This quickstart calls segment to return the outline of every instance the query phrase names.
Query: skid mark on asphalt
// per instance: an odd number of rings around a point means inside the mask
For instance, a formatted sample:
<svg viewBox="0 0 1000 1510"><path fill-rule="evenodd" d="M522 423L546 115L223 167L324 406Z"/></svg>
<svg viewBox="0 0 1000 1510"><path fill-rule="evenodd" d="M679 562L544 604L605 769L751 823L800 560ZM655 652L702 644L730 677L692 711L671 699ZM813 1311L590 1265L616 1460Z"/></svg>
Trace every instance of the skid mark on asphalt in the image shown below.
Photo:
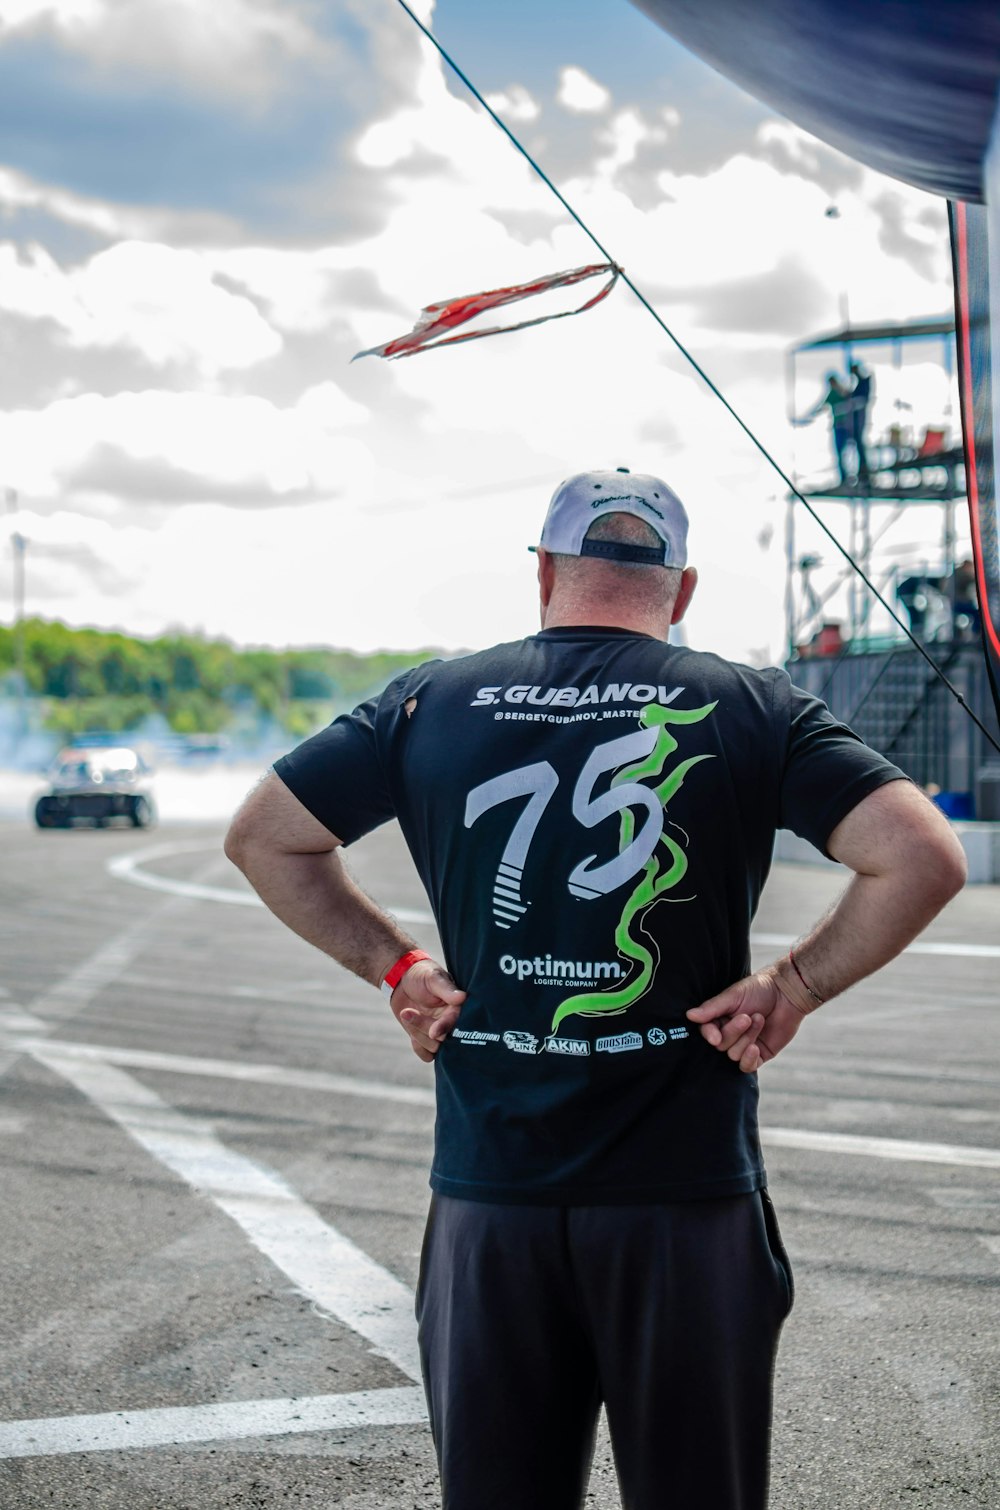
<svg viewBox="0 0 1000 1510"><path fill-rule="evenodd" d="M138 919L107 942L30 1002L30 1010L25 1016L25 1025L31 1024L29 1031L48 1032L83 1012L103 989L118 979L157 933L164 919L177 911L182 905L181 899L173 897L163 903L149 916ZM17 1061L18 1053L0 1054L0 1078ZM215 845L213 860L200 869L201 876L211 874L222 861ZM23 1011L12 1005L4 1011ZM197 849L203 853L208 846L200 844Z"/></svg>
<svg viewBox="0 0 1000 1510"><path fill-rule="evenodd" d="M164 1165L235 1221L255 1246L318 1306L362 1336L412 1380L420 1380L412 1291L319 1216L280 1176L224 1146L205 1122L180 1112L121 1070L103 1062L69 1058L44 1044L33 1051L33 1057L70 1083Z"/></svg>
<svg viewBox="0 0 1000 1510"><path fill-rule="evenodd" d="M154 934L158 921L142 918L112 939L51 987L33 1000L30 1005L32 1013L41 1017L52 1016L61 1019L78 1014L93 1000L100 991L119 977Z"/></svg>
<svg viewBox="0 0 1000 1510"><path fill-rule="evenodd" d="M412 1386L343 1394L117 1412L0 1423L0 1459L148 1448L365 1427L426 1424L423 1390Z"/></svg>

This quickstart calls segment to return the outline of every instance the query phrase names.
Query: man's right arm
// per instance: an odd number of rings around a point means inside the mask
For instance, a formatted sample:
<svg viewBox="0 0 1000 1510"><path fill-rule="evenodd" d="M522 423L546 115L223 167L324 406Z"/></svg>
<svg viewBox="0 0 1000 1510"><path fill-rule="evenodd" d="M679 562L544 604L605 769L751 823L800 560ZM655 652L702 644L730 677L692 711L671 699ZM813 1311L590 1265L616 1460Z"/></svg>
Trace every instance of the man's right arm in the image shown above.
<svg viewBox="0 0 1000 1510"><path fill-rule="evenodd" d="M829 853L855 873L836 905L795 946L793 954L742 980L687 1013L707 1042L751 1073L776 1055L794 1036L806 1015L875 971L901 953L963 886L967 872L964 853L948 822L936 807L910 782L897 780L880 787L863 799L835 828L827 843Z"/></svg>

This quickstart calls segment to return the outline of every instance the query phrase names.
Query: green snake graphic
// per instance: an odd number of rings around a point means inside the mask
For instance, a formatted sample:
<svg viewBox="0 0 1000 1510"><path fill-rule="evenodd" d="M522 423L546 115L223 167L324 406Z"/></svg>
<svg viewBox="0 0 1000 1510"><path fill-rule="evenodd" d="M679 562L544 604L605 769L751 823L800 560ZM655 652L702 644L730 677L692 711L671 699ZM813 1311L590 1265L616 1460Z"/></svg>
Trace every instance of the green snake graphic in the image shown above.
<svg viewBox="0 0 1000 1510"><path fill-rule="evenodd" d="M674 839L664 832L624 907L614 935L618 953L640 965L639 971L626 985L615 991L582 993L568 997L556 1009L550 1030L553 1034L569 1015L597 1016L622 1014L649 989L658 960L632 931L633 923L649 937L654 951L657 947L643 924L643 915L662 894L679 883L687 871L687 856ZM617 773L610 785L662 777L665 761L679 747L668 726L697 724L713 712L718 703L713 702L699 709L682 710L651 703L642 711L641 720L647 727L659 725L656 743L648 756ZM664 809L681 786L692 767L713 755L698 755L681 762L652 789ZM627 807L620 816L619 853L634 839L635 817ZM664 846L668 863L665 869L658 845Z"/></svg>

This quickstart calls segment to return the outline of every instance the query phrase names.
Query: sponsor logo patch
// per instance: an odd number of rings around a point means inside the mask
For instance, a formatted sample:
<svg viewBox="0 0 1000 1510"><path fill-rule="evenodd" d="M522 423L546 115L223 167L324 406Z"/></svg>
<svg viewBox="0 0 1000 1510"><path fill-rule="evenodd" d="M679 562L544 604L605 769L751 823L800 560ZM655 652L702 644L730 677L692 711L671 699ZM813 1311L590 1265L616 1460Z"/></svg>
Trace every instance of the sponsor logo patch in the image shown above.
<svg viewBox="0 0 1000 1510"><path fill-rule="evenodd" d="M501 1037L498 1033L494 1033L454 1028L451 1036L464 1043L471 1044L481 1044L499 1042Z"/></svg>
<svg viewBox="0 0 1000 1510"><path fill-rule="evenodd" d="M544 1045L545 1052L580 1057L590 1055L590 1046L587 1040L553 1037L546 1038Z"/></svg>
<svg viewBox="0 0 1000 1510"><path fill-rule="evenodd" d="M506 953L499 958L499 969L506 976L516 976L519 981L531 979L535 984L586 984L593 980L616 980L622 978L625 973L618 961L590 961L554 959L550 954L536 956L532 958L518 958Z"/></svg>
<svg viewBox="0 0 1000 1510"><path fill-rule="evenodd" d="M635 1032L625 1033L598 1038L595 1045L597 1052L616 1053L643 1048L643 1041L641 1035Z"/></svg>
<svg viewBox="0 0 1000 1510"><path fill-rule="evenodd" d="M538 1051L538 1038L529 1032L517 1030L509 1030L503 1033L503 1042L508 1049L514 1052L535 1055Z"/></svg>

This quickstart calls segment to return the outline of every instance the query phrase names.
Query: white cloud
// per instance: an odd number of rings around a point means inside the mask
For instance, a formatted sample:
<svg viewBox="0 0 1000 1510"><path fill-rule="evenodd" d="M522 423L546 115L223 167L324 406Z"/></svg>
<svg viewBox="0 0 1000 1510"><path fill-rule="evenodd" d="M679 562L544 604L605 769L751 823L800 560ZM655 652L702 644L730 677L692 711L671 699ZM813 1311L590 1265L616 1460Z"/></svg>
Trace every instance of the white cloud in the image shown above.
<svg viewBox="0 0 1000 1510"><path fill-rule="evenodd" d="M9 220L22 210L36 210L68 225L81 227L109 240L202 240L209 238L217 242L233 238L236 228L231 218L218 212L118 204L73 192L35 179L11 168L0 166L0 214Z"/></svg>
<svg viewBox="0 0 1000 1510"><path fill-rule="evenodd" d="M668 138L668 129L663 125L650 126L636 108L626 108L616 112L599 136L599 145L605 149L604 155L598 158L594 166L595 176L613 177L619 170L632 164L641 146L663 144Z"/></svg>
<svg viewBox="0 0 1000 1510"><path fill-rule="evenodd" d="M336 247L324 247L313 250L283 249L254 246L204 252L206 266L245 287L265 310L268 322L279 331L305 333L320 331L336 317L343 317L344 298L336 293L338 274L358 267L357 252Z"/></svg>
<svg viewBox="0 0 1000 1510"><path fill-rule="evenodd" d="M46 22L69 31L79 28L91 27L99 23L106 14L106 0L0 0L0 23L12 29L26 28L36 24Z"/></svg>
<svg viewBox="0 0 1000 1510"><path fill-rule="evenodd" d="M540 116L540 107L527 89L519 85L512 85L505 91L484 96L489 106L508 122L523 123L535 121Z"/></svg>
<svg viewBox="0 0 1000 1510"><path fill-rule="evenodd" d="M690 504L693 558L705 570L689 626L691 642L742 657L752 645L781 654L781 551L762 557L754 538L767 521L781 529L782 487L625 288L582 317L393 364L346 362L345 325L360 349L400 333L426 302L597 260L598 254L483 113L446 87L440 62L424 44L395 101L339 147L383 217L373 233L325 246L231 245L176 250L118 217L127 212L14 178L0 179L0 198L44 194L44 207L125 240L67 273L39 253L0 264L0 305L55 322L70 343L143 353L148 361L191 371L188 393L87 394L0 418L3 478L43 511L65 501L108 528L84 539L135 588L117 604L81 566L60 610L73 620L122 621L148 632L179 620L248 641L471 645L522 634L536 619L530 556L549 490L566 472L594 464L660 470ZM585 126L590 157L565 193L784 462L794 443L828 449L823 425L792 437L784 422L784 325L755 306L761 328L723 318L776 283L800 300L804 335L835 323L842 286L858 318L936 313L947 304L946 241L937 260L930 220L909 237L925 258L887 253L886 232L925 215L928 200L859 169L836 193L842 219L830 227L827 149L781 123L713 172L687 173L675 107L640 105L615 81L615 94L578 68L562 70L559 102L570 111L602 117ZM539 119L530 95L513 85L495 103L510 119ZM385 8L380 67L392 79L400 58ZM669 165L655 177L645 169L653 147ZM266 386L280 368L281 402ZM511 320L537 312L531 304L507 312ZM629 189L644 174L641 206ZM35 574L46 569L40 537Z"/></svg>
<svg viewBox="0 0 1000 1510"><path fill-rule="evenodd" d="M603 112L610 106L611 92L581 68L572 66L561 69L557 101L570 111L586 114Z"/></svg>
<svg viewBox="0 0 1000 1510"><path fill-rule="evenodd" d="M300 8L281 0L119 0L0 0L0 22L12 31L44 30L65 46L106 67L124 67L184 78L190 84L259 98L279 84L281 66L291 59L316 59L325 46L306 23Z"/></svg>
<svg viewBox="0 0 1000 1510"><path fill-rule="evenodd" d="M177 495L207 499L222 495L253 502L287 494L328 492L331 496L368 487L372 459L366 445L342 434L345 424L357 424L366 416L362 408L329 383L307 391L297 405L282 409L263 398L205 393L127 392L105 397L93 394L58 400L41 411L16 411L0 416L0 443L6 485L16 487L25 501L102 493L124 474L123 503L171 502Z"/></svg>
<svg viewBox="0 0 1000 1510"><path fill-rule="evenodd" d="M283 342L247 297L229 292L212 281L212 267L198 253L138 242L120 242L67 273L45 251L35 246L23 261L11 245L0 245L0 308L29 318L53 320L75 348L119 348L137 351L154 367L191 364L206 377L226 370L247 368L277 354Z"/></svg>

